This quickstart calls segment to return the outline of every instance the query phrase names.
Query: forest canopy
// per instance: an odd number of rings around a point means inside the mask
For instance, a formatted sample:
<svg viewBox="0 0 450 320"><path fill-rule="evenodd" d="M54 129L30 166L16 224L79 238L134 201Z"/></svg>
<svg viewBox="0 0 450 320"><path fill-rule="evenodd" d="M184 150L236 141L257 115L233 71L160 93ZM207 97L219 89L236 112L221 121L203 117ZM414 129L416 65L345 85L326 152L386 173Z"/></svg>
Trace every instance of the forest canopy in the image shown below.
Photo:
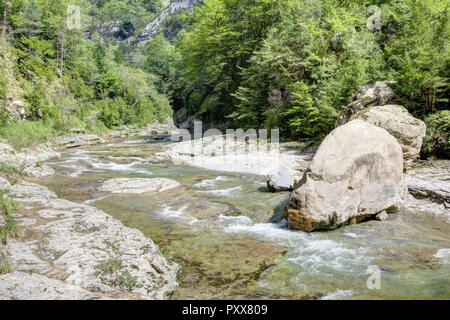
<svg viewBox="0 0 450 320"><path fill-rule="evenodd" d="M0 7L5 16L2 26L0 93L3 110L14 100L24 101L29 111L28 121L35 121L56 134L72 126L82 126L94 131L126 124L143 124L153 121L164 121L175 110L221 126L249 128L280 128L283 139L304 139L320 141L334 126L336 118L360 87L377 81L396 80L395 88L397 103L403 105L415 116L426 121L433 136L446 137L448 149L449 71L449 4L447 0L301 0L205 0L193 8L171 12L159 27L159 33L145 43L139 43L139 35L148 23L167 13L168 0L2 0ZM82 29L68 29L66 22L68 5L80 5ZM3 113L0 134L7 137L9 126L15 126ZM433 137L425 147L428 154L433 154Z"/></svg>

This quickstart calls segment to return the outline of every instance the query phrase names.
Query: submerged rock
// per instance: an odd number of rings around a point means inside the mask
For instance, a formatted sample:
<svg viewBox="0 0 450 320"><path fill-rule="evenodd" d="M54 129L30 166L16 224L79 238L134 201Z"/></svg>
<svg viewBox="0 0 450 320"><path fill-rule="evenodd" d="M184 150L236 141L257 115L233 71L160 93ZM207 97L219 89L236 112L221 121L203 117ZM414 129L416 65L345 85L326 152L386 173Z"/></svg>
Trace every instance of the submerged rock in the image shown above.
<svg viewBox="0 0 450 320"><path fill-rule="evenodd" d="M389 212L397 209L401 204L407 190L403 175L403 159L401 149L395 138L390 135L387 131L360 120L354 120L332 131L324 140L314 157L300 187L294 191L284 211L284 215L288 220L290 228L308 231L328 229L333 229L348 224L358 223L384 210Z"/></svg>
<svg viewBox="0 0 450 320"><path fill-rule="evenodd" d="M174 180L163 178L119 178L115 179L111 179L104 182L99 188L101 191L105 191L113 193L132 193L136 194L155 191L158 192L162 192L180 186L180 183Z"/></svg>

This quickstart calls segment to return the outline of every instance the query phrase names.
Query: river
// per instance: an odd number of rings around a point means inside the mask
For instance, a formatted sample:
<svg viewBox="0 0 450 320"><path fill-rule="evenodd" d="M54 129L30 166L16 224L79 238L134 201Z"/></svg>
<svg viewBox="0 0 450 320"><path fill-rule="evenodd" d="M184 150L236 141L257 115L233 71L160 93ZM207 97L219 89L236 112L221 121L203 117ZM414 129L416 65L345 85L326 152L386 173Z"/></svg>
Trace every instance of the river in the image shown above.
<svg viewBox="0 0 450 320"><path fill-rule="evenodd" d="M393 214L387 222L369 221L328 232L307 233L287 230L285 221L277 219L289 193L270 194L262 177L232 175L167 164L150 162L149 156L161 150L166 142L138 139L65 151L61 159L49 163L56 171L55 175L38 181L63 198L92 205L120 220L126 226L139 229L156 243L165 257L176 262L181 266L178 278L179 288L168 298L175 299L427 299L433 298L450 298L450 226L446 220L432 214L415 214L408 212ZM178 181L183 186L160 193L132 194L108 194L98 191L98 187L104 180L117 177L144 178L164 177ZM369 289L367 283L374 266L380 270L380 289Z"/></svg>

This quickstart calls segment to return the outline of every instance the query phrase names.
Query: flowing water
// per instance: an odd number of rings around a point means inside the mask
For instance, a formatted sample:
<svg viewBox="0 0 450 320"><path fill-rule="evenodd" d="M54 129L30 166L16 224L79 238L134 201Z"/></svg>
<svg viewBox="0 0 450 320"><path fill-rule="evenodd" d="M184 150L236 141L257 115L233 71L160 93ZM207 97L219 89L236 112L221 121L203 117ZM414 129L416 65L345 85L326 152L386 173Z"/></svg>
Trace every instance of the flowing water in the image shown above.
<svg viewBox="0 0 450 320"><path fill-rule="evenodd" d="M414 214L402 212L391 216L388 222L370 221L329 232L308 233L287 230L285 221L277 220L289 193L273 194L268 192L264 179L259 177L228 175L196 169L152 162L151 156L162 149L164 143L139 139L106 145L71 150L65 153L62 159L50 163L57 171L55 176L39 181L64 198L88 204L99 208L123 222L127 226L139 229L158 244L166 258L177 262L181 267L178 280L179 286L170 298L178 299L357 299L450 298L450 226L443 218L431 214ZM106 194L98 191L98 186L108 178L164 177L179 181L183 186L160 193L132 194ZM380 269L381 289L368 289L367 282L372 275L370 265Z"/></svg>

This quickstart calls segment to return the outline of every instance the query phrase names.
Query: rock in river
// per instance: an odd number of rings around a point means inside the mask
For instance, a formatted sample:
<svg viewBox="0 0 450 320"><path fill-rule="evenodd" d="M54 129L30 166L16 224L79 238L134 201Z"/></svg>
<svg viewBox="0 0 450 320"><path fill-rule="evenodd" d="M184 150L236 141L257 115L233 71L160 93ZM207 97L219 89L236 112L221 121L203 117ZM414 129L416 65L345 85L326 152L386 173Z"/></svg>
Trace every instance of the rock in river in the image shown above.
<svg viewBox="0 0 450 320"><path fill-rule="evenodd" d="M119 178L115 179L111 179L106 181L100 186L100 190L109 192L114 193L132 193L136 194L155 191L162 192L179 186L181 185L177 181L165 178L138 178L134 179L126 178Z"/></svg>
<svg viewBox="0 0 450 320"><path fill-rule="evenodd" d="M71 148L88 145L102 144L105 143L105 140L96 135L90 134L71 134L73 135L69 135L61 136L57 138L53 142L55 146L62 148Z"/></svg>
<svg viewBox="0 0 450 320"><path fill-rule="evenodd" d="M268 189L272 192L285 191L289 191L293 189L295 181L294 177L290 171L286 168L285 167L281 167L280 169L269 174L267 181Z"/></svg>
<svg viewBox="0 0 450 320"><path fill-rule="evenodd" d="M300 187L294 191L284 211L284 215L288 220L290 228L308 231L328 229L333 229L348 224L357 223L384 210L388 212L395 210L400 206L407 190L403 175L403 158L401 148L397 141L385 130L360 120L354 120L332 131L324 140L314 157Z"/></svg>
<svg viewBox="0 0 450 320"><path fill-rule="evenodd" d="M360 119L387 130L390 134L396 138L402 149L404 160L404 168L410 167L414 160L418 158L426 130L426 126L424 122L413 117L404 107L390 103L393 99L393 94L392 90L389 86L391 82L378 82L370 86L362 87L339 117L336 125L338 126L355 119Z"/></svg>

